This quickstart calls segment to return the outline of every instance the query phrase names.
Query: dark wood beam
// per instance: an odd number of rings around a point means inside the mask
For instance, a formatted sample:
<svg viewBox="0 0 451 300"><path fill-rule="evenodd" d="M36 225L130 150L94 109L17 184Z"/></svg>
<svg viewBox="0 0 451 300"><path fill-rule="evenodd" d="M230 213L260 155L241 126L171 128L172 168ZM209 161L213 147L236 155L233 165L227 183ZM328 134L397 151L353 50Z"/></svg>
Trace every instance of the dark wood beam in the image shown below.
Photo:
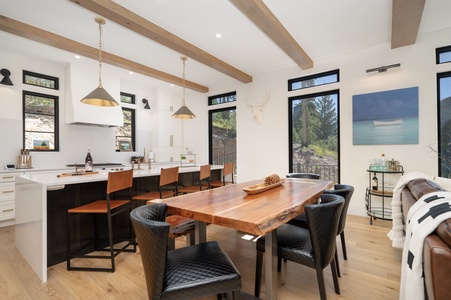
<svg viewBox="0 0 451 300"><path fill-rule="evenodd" d="M392 25L391 48L393 49L414 44L415 44L426 0L393 0L392 5Z"/></svg>
<svg viewBox="0 0 451 300"><path fill-rule="evenodd" d="M178 37L135 13L112 1L108 0L69 0L75 3L110 20L169 48L191 58L220 72L238 80L244 83L252 82L252 77L201 49Z"/></svg>
<svg viewBox="0 0 451 300"><path fill-rule="evenodd" d="M0 30L13 34L53 47L88 57L95 60L99 60L99 49L91 47L55 34L1 15L0 16ZM172 75L146 66L138 63L118 56L107 52L102 52L102 62L138 73L147 76L160 80L174 84L179 86L183 86L183 79ZM209 91L208 87L189 81L185 81L186 88L200 92L205 93Z"/></svg>
<svg viewBox="0 0 451 300"><path fill-rule="evenodd" d="M313 68L313 61L290 34L266 5L260 0L229 0L259 28L293 60L303 69Z"/></svg>

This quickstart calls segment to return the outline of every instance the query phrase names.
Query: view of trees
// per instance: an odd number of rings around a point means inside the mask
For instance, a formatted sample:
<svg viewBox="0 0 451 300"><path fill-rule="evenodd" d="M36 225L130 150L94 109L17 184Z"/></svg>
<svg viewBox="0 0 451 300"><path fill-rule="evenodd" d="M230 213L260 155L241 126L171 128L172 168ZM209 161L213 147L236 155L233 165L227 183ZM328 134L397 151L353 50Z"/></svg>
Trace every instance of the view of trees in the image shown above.
<svg viewBox="0 0 451 300"><path fill-rule="evenodd" d="M211 157L211 164L222 164L232 162L234 162L236 168L236 108L230 108L210 111L211 144L210 146L212 150Z"/></svg>
<svg viewBox="0 0 451 300"><path fill-rule="evenodd" d="M317 146L335 152L337 151L337 116L336 101L329 95L318 97L301 99L293 102L293 138L293 142L299 144L303 147Z"/></svg>
<svg viewBox="0 0 451 300"><path fill-rule="evenodd" d="M320 174L321 178L325 179L338 181L338 94L335 92L315 95L295 99L291 101L292 143L292 156L293 172L304 172Z"/></svg>

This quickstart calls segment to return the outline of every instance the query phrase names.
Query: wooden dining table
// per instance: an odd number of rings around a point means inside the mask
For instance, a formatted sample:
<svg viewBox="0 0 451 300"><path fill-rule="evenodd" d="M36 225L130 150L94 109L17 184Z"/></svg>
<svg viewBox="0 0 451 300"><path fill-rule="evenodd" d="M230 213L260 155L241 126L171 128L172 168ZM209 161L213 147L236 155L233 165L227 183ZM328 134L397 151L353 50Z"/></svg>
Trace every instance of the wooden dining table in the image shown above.
<svg viewBox="0 0 451 300"><path fill-rule="evenodd" d="M168 213L175 214L194 219L196 220L196 228L195 237L196 243L206 242L206 223L228 227L254 235L265 236L265 274L266 282L265 289L266 299L277 299L277 276L276 263L277 245L276 238L277 228L303 211L306 205L316 202L325 189L333 188L333 181L302 179L287 179L278 186L260 193L249 194L242 189L264 182L260 179L236 184L157 201L168 204Z"/></svg>

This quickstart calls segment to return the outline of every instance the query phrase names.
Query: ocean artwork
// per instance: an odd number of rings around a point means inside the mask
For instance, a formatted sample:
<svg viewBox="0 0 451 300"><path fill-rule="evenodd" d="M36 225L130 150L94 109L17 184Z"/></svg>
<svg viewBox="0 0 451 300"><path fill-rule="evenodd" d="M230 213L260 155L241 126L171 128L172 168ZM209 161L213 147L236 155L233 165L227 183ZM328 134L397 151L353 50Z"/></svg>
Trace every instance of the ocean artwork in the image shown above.
<svg viewBox="0 0 451 300"><path fill-rule="evenodd" d="M419 144L418 95L418 87L400 89L358 95L354 95L352 100L353 116L353 145L379 145L402 144Z"/></svg>

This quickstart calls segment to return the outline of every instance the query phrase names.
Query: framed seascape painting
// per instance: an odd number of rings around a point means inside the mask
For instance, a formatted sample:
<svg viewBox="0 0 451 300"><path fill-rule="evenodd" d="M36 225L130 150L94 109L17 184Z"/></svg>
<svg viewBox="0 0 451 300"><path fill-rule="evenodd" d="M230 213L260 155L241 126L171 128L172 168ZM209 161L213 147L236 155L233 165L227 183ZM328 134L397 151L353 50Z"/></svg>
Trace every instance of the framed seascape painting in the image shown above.
<svg viewBox="0 0 451 300"><path fill-rule="evenodd" d="M401 144L419 144L419 120L418 116L419 112L418 93L418 87L407 88L366 94L354 95L352 100L353 116L353 145L378 145Z"/></svg>

